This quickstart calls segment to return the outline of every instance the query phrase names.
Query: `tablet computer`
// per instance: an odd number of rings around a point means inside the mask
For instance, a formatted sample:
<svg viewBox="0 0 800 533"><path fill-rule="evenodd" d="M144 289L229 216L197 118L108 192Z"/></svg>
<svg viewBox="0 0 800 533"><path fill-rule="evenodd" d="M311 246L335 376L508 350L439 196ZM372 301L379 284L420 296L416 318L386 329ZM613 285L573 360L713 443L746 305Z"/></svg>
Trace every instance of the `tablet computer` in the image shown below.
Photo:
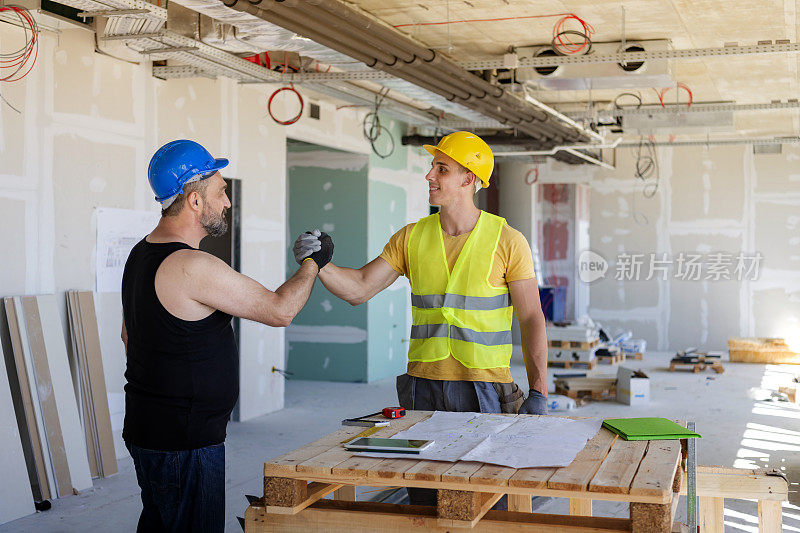
<svg viewBox="0 0 800 533"><path fill-rule="evenodd" d="M353 451L361 451L417 454L429 447L435 441L423 440L387 438L361 437L348 442L344 444L345 449Z"/></svg>

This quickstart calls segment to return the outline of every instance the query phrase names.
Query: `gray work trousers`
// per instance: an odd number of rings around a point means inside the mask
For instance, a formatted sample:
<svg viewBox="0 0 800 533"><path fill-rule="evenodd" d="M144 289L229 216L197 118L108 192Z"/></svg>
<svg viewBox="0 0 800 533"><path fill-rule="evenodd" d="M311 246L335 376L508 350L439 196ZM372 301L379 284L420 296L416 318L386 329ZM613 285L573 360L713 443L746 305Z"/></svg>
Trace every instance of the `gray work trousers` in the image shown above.
<svg viewBox="0 0 800 533"><path fill-rule="evenodd" d="M479 381L456 381L434 380L416 377L405 374L397 377L396 386L400 406L409 410L421 410L463 412L502 413L500 399L492 383ZM411 505L420 505L437 506L436 489L407 488ZM499 510L508 510L507 496L503 496L492 509Z"/></svg>

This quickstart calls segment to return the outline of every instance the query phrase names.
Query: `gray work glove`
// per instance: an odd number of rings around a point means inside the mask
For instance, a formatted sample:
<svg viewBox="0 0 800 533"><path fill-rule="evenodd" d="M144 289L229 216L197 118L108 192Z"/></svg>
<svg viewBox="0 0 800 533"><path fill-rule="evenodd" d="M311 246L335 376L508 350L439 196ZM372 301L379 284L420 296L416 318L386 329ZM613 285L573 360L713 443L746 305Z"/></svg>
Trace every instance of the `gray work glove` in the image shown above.
<svg viewBox="0 0 800 533"><path fill-rule="evenodd" d="M322 247L319 237L322 233L318 230L314 230L313 232L307 232L300 235L296 240L293 247L293 251L295 259L298 264L302 264L303 260L311 255L315 252L320 251Z"/></svg>
<svg viewBox="0 0 800 533"><path fill-rule="evenodd" d="M529 396L525 399L518 412L520 414L543 415L547 415L547 399L543 394L536 390L531 389L529 392Z"/></svg>
<svg viewBox="0 0 800 533"><path fill-rule="evenodd" d="M320 245L320 249L311 254L309 257L317 263L319 271L331 261L334 249L334 245L330 236L326 232L321 232L317 238Z"/></svg>

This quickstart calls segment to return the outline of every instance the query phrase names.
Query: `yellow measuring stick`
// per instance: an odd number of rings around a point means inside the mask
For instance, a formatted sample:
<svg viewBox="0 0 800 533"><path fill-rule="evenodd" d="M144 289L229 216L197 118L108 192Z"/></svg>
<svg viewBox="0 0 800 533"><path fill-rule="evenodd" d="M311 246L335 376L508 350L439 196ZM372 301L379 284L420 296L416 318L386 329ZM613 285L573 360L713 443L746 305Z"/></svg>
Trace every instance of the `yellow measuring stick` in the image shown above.
<svg viewBox="0 0 800 533"><path fill-rule="evenodd" d="M388 426L375 426L365 430L358 434L345 440L341 441L342 445L358 438L367 437L384 428Z"/></svg>

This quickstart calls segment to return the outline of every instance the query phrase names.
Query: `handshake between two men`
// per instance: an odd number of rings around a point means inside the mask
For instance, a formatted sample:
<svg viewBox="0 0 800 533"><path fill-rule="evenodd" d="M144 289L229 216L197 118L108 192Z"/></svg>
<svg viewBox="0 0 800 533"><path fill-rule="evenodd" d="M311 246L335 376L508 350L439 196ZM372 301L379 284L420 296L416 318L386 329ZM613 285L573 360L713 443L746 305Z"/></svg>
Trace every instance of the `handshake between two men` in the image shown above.
<svg viewBox="0 0 800 533"><path fill-rule="evenodd" d="M293 247L293 251L295 259L298 264L302 264L307 259L312 259L317 265L320 270L331 261L333 255L334 247L333 241L328 234L317 229L301 234L296 240Z"/></svg>

